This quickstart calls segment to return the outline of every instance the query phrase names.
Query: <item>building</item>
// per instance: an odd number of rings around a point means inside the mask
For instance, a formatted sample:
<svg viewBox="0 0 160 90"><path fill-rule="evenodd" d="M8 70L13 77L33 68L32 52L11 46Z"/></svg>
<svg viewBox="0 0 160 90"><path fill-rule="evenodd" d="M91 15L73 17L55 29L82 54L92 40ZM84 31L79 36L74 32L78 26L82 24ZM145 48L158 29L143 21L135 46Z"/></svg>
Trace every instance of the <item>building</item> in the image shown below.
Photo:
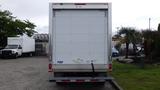
<svg viewBox="0 0 160 90"><path fill-rule="evenodd" d="M48 55L49 47L48 40L49 42L49 35L47 34L36 34L32 37L35 39L35 55L40 56L44 56Z"/></svg>

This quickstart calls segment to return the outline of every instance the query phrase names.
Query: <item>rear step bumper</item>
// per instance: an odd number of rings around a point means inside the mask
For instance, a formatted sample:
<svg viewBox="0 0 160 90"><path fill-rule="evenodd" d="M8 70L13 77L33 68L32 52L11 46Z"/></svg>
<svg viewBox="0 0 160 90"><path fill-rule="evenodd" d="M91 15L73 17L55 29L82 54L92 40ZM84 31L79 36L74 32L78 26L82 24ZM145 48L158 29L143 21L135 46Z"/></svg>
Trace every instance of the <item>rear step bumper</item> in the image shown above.
<svg viewBox="0 0 160 90"><path fill-rule="evenodd" d="M113 80L113 78L111 77L53 77L55 78L50 78L49 81L52 82L103 82Z"/></svg>

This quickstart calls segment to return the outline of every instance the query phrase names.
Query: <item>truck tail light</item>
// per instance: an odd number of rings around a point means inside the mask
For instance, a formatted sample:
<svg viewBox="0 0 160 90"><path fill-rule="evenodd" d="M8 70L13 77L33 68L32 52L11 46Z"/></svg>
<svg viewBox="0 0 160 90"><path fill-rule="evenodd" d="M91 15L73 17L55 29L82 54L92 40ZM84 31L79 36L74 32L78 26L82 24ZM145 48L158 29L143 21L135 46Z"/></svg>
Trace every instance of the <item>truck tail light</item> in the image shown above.
<svg viewBox="0 0 160 90"><path fill-rule="evenodd" d="M108 69L110 73L112 70L112 64L109 64Z"/></svg>
<svg viewBox="0 0 160 90"><path fill-rule="evenodd" d="M48 72L52 72L53 71L51 62L49 65L48 63Z"/></svg>

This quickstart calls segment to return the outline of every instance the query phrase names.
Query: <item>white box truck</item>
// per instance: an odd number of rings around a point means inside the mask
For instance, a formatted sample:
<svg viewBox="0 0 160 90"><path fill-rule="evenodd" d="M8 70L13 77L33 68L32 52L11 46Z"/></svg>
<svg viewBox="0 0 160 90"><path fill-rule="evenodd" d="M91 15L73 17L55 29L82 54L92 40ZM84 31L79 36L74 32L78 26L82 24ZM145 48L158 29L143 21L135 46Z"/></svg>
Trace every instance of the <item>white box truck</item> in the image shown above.
<svg viewBox="0 0 160 90"><path fill-rule="evenodd" d="M33 37L29 37L26 35L22 35L24 36L12 37L8 37L7 42L7 46L3 49L0 51L2 57L13 57L17 58L17 57L22 55L23 54L27 54L31 56L34 54L35 50L35 39L31 38Z"/></svg>
<svg viewBox="0 0 160 90"><path fill-rule="evenodd" d="M112 69L111 56L111 48L112 50L111 41L111 3L50 3L49 8L49 43L50 47L49 58L49 65L48 65L50 77L50 81L63 82L105 82L105 80L111 79L107 76L107 72L111 70Z"/></svg>

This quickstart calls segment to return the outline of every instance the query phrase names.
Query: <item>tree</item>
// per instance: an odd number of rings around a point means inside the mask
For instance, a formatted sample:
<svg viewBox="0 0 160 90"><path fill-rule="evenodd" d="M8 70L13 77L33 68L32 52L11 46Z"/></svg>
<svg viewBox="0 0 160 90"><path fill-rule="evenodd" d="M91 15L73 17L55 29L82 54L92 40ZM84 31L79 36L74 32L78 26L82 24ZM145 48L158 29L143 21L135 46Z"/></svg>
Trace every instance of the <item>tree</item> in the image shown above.
<svg viewBox="0 0 160 90"><path fill-rule="evenodd" d="M152 47L153 43L152 45L153 41L154 34L153 31L149 30L143 30L142 32L144 40L144 53L146 58L145 62L146 60L147 62L151 60L151 53L153 50L153 45Z"/></svg>
<svg viewBox="0 0 160 90"><path fill-rule="evenodd" d="M117 43L113 46L119 51L120 51L121 43L122 42L120 42L122 38L119 34L115 34L112 38L112 41L115 41Z"/></svg>
<svg viewBox="0 0 160 90"><path fill-rule="evenodd" d="M35 33L37 32L33 29L36 27L33 23L28 20L20 20L13 16L12 17L12 13L8 11L4 10L6 11L1 11L0 9L0 43L1 41L0 46L3 47L6 45L7 41L7 37L12 36L14 36L26 34L29 36L31 36Z"/></svg>
<svg viewBox="0 0 160 90"><path fill-rule="evenodd" d="M144 47L145 61L150 63L156 61L157 57L158 59L160 55L159 50L160 52L160 46L159 48L160 44L160 41L159 43L160 39L160 32L155 30L156 31L147 30L143 30L142 32L144 40Z"/></svg>
<svg viewBox="0 0 160 90"><path fill-rule="evenodd" d="M123 36L122 43L123 41L126 45L126 53L125 57L128 58L129 50L129 44L132 43L133 45L133 50L135 54L136 52L136 47L137 49L136 45L140 40L140 35L141 37L140 33L133 28L129 27L123 27L119 30L118 34L122 36Z"/></svg>
<svg viewBox="0 0 160 90"><path fill-rule="evenodd" d="M160 24L158 24L158 30L160 33Z"/></svg>
<svg viewBox="0 0 160 90"><path fill-rule="evenodd" d="M137 48L136 44L140 44L142 41L142 36L140 32L135 30L131 30L132 34L131 37L131 41L133 45L133 52L136 57L137 53L137 51L136 53Z"/></svg>

